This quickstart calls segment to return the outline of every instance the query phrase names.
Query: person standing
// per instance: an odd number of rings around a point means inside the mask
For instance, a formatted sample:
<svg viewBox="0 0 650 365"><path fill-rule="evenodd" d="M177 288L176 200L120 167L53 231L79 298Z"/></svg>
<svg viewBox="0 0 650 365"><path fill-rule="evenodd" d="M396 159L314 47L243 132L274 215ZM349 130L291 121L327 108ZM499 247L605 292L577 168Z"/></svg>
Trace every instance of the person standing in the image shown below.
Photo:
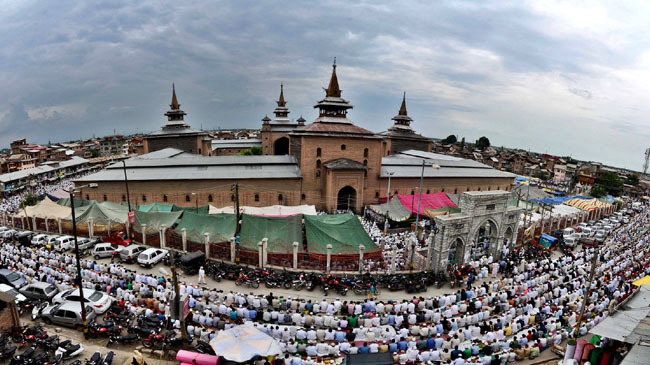
<svg viewBox="0 0 650 365"><path fill-rule="evenodd" d="M198 284L207 284L206 280L205 279L205 271L203 266L201 266L198 273Z"/></svg>

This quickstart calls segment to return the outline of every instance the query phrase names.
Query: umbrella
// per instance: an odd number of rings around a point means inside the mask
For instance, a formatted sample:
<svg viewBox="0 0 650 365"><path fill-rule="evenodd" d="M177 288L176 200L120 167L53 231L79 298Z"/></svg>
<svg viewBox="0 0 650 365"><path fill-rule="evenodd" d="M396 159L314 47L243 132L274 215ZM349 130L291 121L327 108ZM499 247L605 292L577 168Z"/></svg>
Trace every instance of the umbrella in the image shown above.
<svg viewBox="0 0 650 365"><path fill-rule="evenodd" d="M210 341L210 344L214 350L216 355L221 356L230 361L241 362L247 361L256 356L281 355L282 351L278 343L271 337L254 327L243 325L219 332L215 338Z"/></svg>

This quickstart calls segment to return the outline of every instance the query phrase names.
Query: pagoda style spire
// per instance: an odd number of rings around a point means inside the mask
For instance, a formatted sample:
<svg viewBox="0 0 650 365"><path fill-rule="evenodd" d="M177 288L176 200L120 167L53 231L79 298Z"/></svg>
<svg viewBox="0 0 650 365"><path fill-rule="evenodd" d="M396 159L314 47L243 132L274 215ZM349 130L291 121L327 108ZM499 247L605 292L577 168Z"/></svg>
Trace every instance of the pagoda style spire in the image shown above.
<svg viewBox="0 0 650 365"><path fill-rule="evenodd" d="M171 102L170 107L172 110L176 110L180 109L180 105L178 102L177 97L175 91L175 85L173 82L173 89L172 98Z"/></svg>
<svg viewBox="0 0 650 365"><path fill-rule="evenodd" d="M326 91L326 97L341 97L341 91L342 91L339 86L337 77L336 72L336 57L334 57L333 69L330 81L328 87L325 91Z"/></svg>
<svg viewBox="0 0 650 365"><path fill-rule="evenodd" d="M405 98L405 91L404 91L402 103L400 109L398 113L398 115L405 116L409 115L407 113Z"/></svg>
<svg viewBox="0 0 650 365"><path fill-rule="evenodd" d="M281 123L286 123L290 122L288 115L290 112L286 106L287 102L285 100L283 92L283 83L281 83L281 90L279 98L277 102L277 106L274 111L275 116L274 121Z"/></svg>
<svg viewBox="0 0 650 365"><path fill-rule="evenodd" d="M284 98L283 91L283 83L281 83L281 91L279 99L277 102L278 107L284 107L286 106L286 102Z"/></svg>
<svg viewBox="0 0 650 365"><path fill-rule="evenodd" d="M405 91L404 93L402 102L398 114L391 119L396 123L388 130L395 130L412 132L412 127L411 129L410 123L412 122L412 118L408 116L407 111L405 97Z"/></svg>
<svg viewBox="0 0 650 365"><path fill-rule="evenodd" d="M177 97L175 91L175 86L173 83L172 98L170 106L170 110L164 114L168 117L168 121L163 128L171 127L172 128L190 128L184 121L184 117L186 113L180 109L180 105L178 102Z"/></svg>

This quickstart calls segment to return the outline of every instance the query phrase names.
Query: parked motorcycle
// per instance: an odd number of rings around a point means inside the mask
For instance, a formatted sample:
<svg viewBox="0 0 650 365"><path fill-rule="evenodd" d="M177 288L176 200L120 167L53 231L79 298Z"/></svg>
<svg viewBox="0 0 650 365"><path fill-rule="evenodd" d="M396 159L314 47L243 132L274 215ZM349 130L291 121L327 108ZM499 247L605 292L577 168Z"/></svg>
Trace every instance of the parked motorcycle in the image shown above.
<svg viewBox="0 0 650 365"><path fill-rule="evenodd" d="M130 343L134 342L140 338L137 334L128 334L124 336L117 335L115 334L111 334L109 338L108 342L106 346L110 346L115 343L119 343L121 344L126 343Z"/></svg>
<svg viewBox="0 0 650 365"><path fill-rule="evenodd" d="M241 275L235 282L235 285L238 286L244 285L248 287L257 288L259 288L259 279L257 278L252 278L251 276L244 274L245 275Z"/></svg>
<svg viewBox="0 0 650 365"><path fill-rule="evenodd" d="M95 323L97 322L92 322L88 324L88 334L92 337L104 336L108 336L112 334L120 334L122 330L122 326L118 325L111 321L106 322L101 324Z"/></svg>
<svg viewBox="0 0 650 365"><path fill-rule="evenodd" d="M99 352L94 352L92 356L88 359L86 359L85 364L86 365L101 365L102 357L101 353Z"/></svg>
<svg viewBox="0 0 650 365"><path fill-rule="evenodd" d="M55 356L61 355L63 360L67 360L75 357L82 353L84 349L81 344L72 344L71 340L67 340L59 343L58 347L55 352Z"/></svg>
<svg viewBox="0 0 650 365"><path fill-rule="evenodd" d="M208 342L197 340L195 347L196 352L203 354L215 355L214 349L212 347Z"/></svg>

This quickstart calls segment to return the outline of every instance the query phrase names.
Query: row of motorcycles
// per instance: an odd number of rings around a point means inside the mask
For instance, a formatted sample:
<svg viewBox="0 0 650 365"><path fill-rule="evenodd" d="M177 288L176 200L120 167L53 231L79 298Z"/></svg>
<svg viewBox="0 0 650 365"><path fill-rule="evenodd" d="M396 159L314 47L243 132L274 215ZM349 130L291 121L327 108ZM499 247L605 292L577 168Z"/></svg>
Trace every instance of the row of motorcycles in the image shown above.
<svg viewBox="0 0 650 365"><path fill-rule="evenodd" d="M13 327L2 334L0 341L0 361L9 360L9 365L59 365L78 356L83 352L84 348L81 343L75 344L70 339L61 341L58 335L51 336L38 324L30 327L27 326ZM85 360L85 365L111 365L113 357L112 352L103 357L99 353L99 358L94 354L90 358ZM82 365L81 360L75 360L70 365Z"/></svg>

